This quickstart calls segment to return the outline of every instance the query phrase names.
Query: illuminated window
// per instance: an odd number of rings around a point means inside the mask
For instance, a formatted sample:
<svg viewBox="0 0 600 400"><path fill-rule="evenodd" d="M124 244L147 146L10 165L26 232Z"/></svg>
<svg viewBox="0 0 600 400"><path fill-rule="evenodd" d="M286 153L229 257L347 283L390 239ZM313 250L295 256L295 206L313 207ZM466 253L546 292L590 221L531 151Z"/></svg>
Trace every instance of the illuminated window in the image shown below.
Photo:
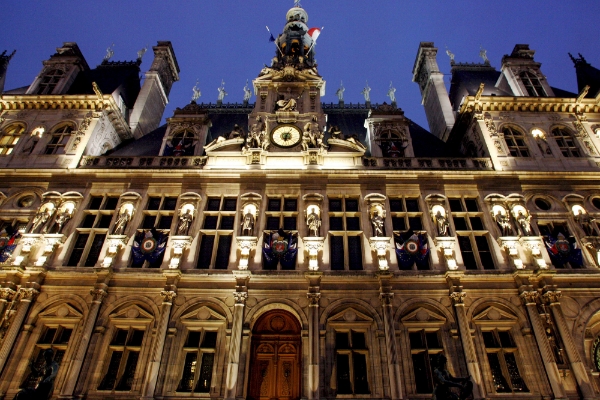
<svg viewBox="0 0 600 400"><path fill-rule="evenodd" d="M534 74L530 72L526 71L520 74L520 78L527 91L529 96L536 97L548 97L544 90L541 83L540 79Z"/></svg>
<svg viewBox="0 0 600 400"><path fill-rule="evenodd" d="M509 150L510 155L514 157L529 157L530 155L528 148L525 142L525 138L524 134L520 131L511 127L503 127L503 133L505 142Z"/></svg>
<svg viewBox="0 0 600 400"><path fill-rule="evenodd" d="M237 207L237 199L226 197L209 197L207 201L201 233L200 249L197 264L197 268L202 269L228 269L233 233L235 225L235 219Z"/></svg>
<svg viewBox="0 0 600 400"><path fill-rule="evenodd" d="M494 330L482 332L483 340L492 376L494 388L497 393L520 393L529 392L528 388L521 376L518 364L518 355L517 348L509 331L494 329Z"/></svg>
<svg viewBox="0 0 600 400"><path fill-rule="evenodd" d="M366 332L360 331L351 330L347 331L339 331L335 332L335 347L336 357L335 361L337 390L337 394L370 394L368 376L368 349L366 345Z"/></svg>
<svg viewBox="0 0 600 400"><path fill-rule="evenodd" d="M44 154L65 154L65 148L70 139L74 129L73 125L67 124L56 129L52 132L50 136L50 140L46 146Z"/></svg>
<svg viewBox="0 0 600 400"><path fill-rule="evenodd" d="M110 357L106 371L100 384L98 390L130 391L132 386L138 362L144 335L144 330L134 329L117 329L111 342L109 348Z"/></svg>
<svg viewBox="0 0 600 400"><path fill-rule="evenodd" d="M8 155L12 153L15 146L21 137L25 130L24 126L19 124L11 125L3 130L0 139L0 155Z"/></svg>
<svg viewBox="0 0 600 400"><path fill-rule="evenodd" d="M575 141L570 132L563 128L557 127L552 130L552 134L561 152L564 157L580 157L581 154L575 143Z"/></svg>
<svg viewBox="0 0 600 400"><path fill-rule="evenodd" d="M360 222L360 215L358 203L358 199L346 198L329 198L330 261L332 270L362 270L362 247L361 243L362 233Z"/></svg>
<svg viewBox="0 0 600 400"><path fill-rule="evenodd" d="M53 69L45 73L40 82L37 90L37 94L52 94L55 88L60 81L64 75L63 71L57 69Z"/></svg>
<svg viewBox="0 0 600 400"><path fill-rule="evenodd" d="M455 228L458 238L458 242L461 252L465 268L469 270L475 270L480 268L487 269L494 269L495 267L490 245L487 236L487 231L483 223L483 214L480 210L477 200L473 198L453 198L448 200Z"/></svg>
<svg viewBox="0 0 600 400"><path fill-rule="evenodd" d="M217 342L217 332L211 331L190 331L183 348L184 354L184 363L182 375L176 392L185 392L206 393L210 392L211 383L213 374L213 369L215 358L215 350Z"/></svg>

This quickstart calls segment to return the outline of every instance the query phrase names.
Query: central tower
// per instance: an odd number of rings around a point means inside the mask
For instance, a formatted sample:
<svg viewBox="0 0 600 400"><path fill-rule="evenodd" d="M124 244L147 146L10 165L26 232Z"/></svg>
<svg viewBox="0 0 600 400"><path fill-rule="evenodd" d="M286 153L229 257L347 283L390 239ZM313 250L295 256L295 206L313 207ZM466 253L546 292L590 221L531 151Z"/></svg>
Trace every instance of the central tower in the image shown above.
<svg viewBox="0 0 600 400"><path fill-rule="evenodd" d="M321 98L325 93L325 82L318 72L315 57L315 42L319 32L318 28L308 29L308 15L304 9L297 5L289 10L286 15L286 23L281 34L275 39L276 52L269 67L265 66L253 82L255 94L257 98L255 107L249 118L250 129L246 149L260 148L272 152L290 152L313 149L324 151L327 147L323 139L323 130L326 120L321 108Z"/></svg>

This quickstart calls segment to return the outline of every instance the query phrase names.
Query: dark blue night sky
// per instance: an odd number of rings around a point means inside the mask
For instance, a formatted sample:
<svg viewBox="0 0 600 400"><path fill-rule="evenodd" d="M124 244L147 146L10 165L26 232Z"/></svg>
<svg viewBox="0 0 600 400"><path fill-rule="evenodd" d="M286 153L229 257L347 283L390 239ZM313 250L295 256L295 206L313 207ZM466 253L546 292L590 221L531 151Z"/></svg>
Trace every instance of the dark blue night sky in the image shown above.
<svg viewBox="0 0 600 400"><path fill-rule="evenodd" d="M456 62L480 62L479 51L483 45L493 66L499 68L502 56L510 52L516 43L529 43L551 86L577 92L574 67L567 53L582 53L593 66L600 67L600 31L598 27L600 0L506 0L502 1L476 0L443 1L439 0L370 0L301 0L309 16L308 27L324 27L315 47L320 73L327 81L326 102L337 102L335 92L341 81L345 84L345 103L364 101L360 93L368 79L373 103L390 102L386 95L391 80L395 87L398 106L404 109L407 117L427 127L417 84L411 82L413 65L420 41L433 41L439 49L438 62L443 73L450 73L449 59L445 53L446 45L456 56ZM0 37L0 51L18 49L8 71L6 90L29 85L40 71L42 60L47 59L62 42L73 41L78 43L91 67L100 63L111 43L115 43L113 60L135 60L137 51L147 44L154 45L159 40L171 40L182 72L181 80L174 85L165 117L170 117L174 108L183 106L190 101L194 84L198 78L202 96L198 102L216 102L220 81L224 80L227 93L226 102L242 102L244 83L256 77L264 63L269 63L275 52L274 44L268 41L267 24L275 35L282 31L287 10L293 6L293 0L207 0L167 1L110 0L100 1L32 0L5 2L0 17L3 33ZM153 56L148 50L141 70L146 71Z"/></svg>

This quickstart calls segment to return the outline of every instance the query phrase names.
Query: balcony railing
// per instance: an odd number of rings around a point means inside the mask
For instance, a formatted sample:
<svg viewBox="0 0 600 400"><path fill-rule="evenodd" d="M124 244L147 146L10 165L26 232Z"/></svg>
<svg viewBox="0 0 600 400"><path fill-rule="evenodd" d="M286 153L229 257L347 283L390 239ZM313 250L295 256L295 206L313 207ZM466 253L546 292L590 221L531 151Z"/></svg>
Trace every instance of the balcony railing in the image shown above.
<svg viewBox="0 0 600 400"><path fill-rule="evenodd" d="M194 169L200 169L204 167L207 157L203 156L166 157L98 157L88 156L81 159L80 168L112 168L116 169L125 168L171 168Z"/></svg>
<svg viewBox="0 0 600 400"><path fill-rule="evenodd" d="M448 170L493 170L493 166L491 160L487 158L385 158L363 157L363 165L368 168L397 169L431 169L435 170L439 169Z"/></svg>

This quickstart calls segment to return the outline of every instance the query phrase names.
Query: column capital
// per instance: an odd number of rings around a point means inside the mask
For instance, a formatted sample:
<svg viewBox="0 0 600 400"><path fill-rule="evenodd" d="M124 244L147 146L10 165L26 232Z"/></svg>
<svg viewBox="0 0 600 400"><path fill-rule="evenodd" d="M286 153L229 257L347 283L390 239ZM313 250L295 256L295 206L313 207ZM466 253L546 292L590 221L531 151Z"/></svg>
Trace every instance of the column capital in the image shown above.
<svg viewBox="0 0 600 400"><path fill-rule="evenodd" d="M525 290L521 292L519 296L525 305L536 305L537 301L540 297L540 293L534 290Z"/></svg>
<svg viewBox="0 0 600 400"><path fill-rule="evenodd" d="M0 299L9 301L12 300L13 296L15 295L16 291L10 288L0 288Z"/></svg>
<svg viewBox="0 0 600 400"><path fill-rule="evenodd" d="M391 306L394 297L394 293L380 293L379 298L383 306Z"/></svg>
<svg viewBox="0 0 600 400"><path fill-rule="evenodd" d="M173 301L173 300L177 295L175 291L169 290L162 290L160 294L163 299L163 304L167 304L171 305Z"/></svg>
<svg viewBox="0 0 600 400"><path fill-rule="evenodd" d="M545 302L549 304L558 304L562 295L561 291L557 290L548 290L544 292L542 296Z"/></svg>
<svg viewBox="0 0 600 400"><path fill-rule="evenodd" d="M20 288L18 292L20 299L20 301L32 302L34 299L39 293L40 292L36 289L32 288Z"/></svg>
<svg viewBox="0 0 600 400"><path fill-rule="evenodd" d="M93 297L93 298L92 302L97 303L101 303L103 300L107 295L108 294L106 290L99 288L95 288L91 290L90 289L90 293Z"/></svg>
<svg viewBox="0 0 600 400"><path fill-rule="evenodd" d="M312 293L310 292L306 294L309 301L309 306L314 307L319 305L319 302L321 295L320 293Z"/></svg>
<svg viewBox="0 0 600 400"><path fill-rule="evenodd" d="M246 292L233 292L233 295L236 305L241 304L239 305L244 305L248 297L248 293Z"/></svg>
<svg viewBox="0 0 600 400"><path fill-rule="evenodd" d="M449 294L449 296L452 301L454 305L464 305L464 299L466 298L467 294L466 292L462 291L458 292L453 292Z"/></svg>

